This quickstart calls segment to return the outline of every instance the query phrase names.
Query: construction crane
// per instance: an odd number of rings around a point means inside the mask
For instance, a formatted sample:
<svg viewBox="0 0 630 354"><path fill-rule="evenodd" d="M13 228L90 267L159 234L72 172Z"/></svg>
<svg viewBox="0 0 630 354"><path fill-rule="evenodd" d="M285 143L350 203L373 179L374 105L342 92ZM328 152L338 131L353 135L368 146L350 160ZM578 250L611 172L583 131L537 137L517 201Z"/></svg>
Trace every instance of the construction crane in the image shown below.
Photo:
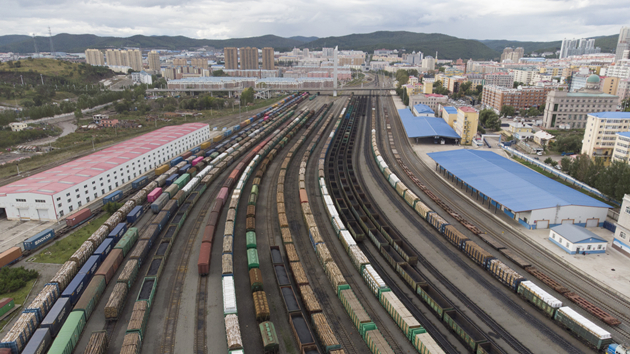
<svg viewBox="0 0 630 354"><path fill-rule="evenodd" d="M51 56L56 57L54 49L52 36L50 27L48 27L49 31L49 35L50 45Z"/></svg>

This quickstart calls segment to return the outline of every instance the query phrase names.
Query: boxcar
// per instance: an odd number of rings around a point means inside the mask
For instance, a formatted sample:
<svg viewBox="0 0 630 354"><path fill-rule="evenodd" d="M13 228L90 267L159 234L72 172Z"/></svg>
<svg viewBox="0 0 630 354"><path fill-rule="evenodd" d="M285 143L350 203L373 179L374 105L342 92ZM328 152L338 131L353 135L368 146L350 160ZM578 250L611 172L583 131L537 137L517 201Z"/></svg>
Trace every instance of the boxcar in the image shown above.
<svg viewBox="0 0 630 354"><path fill-rule="evenodd" d="M279 343L275 328L272 322L266 321L267 322L262 322L259 326L260 333L263 340L263 346L265 353L276 353L279 349Z"/></svg>
<svg viewBox="0 0 630 354"><path fill-rule="evenodd" d="M599 350L606 348L606 346L612 342L611 334L584 317L569 307L561 307L556 312L553 319L555 320L584 340L592 346Z"/></svg>

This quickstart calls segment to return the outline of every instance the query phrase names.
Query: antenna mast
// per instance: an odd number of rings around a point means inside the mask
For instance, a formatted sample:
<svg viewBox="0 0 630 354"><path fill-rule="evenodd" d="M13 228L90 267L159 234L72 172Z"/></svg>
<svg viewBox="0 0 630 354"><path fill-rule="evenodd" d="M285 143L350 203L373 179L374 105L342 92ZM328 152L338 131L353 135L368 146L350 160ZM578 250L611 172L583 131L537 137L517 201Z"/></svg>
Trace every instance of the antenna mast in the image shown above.
<svg viewBox="0 0 630 354"><path fill-rule="evenodd" d="M35 34L33 33L32 35L34 43L34 47L36 55L36 57L39 57L39 52L37 47Z"/></svg>
<svg viewBox="0 0 630 354"><path fill-rule="evenodd" d="M49 35L50 45L51 55L54 57L56 57L54 49L52 36L50 27L48 27L49 31Z"/></svg>

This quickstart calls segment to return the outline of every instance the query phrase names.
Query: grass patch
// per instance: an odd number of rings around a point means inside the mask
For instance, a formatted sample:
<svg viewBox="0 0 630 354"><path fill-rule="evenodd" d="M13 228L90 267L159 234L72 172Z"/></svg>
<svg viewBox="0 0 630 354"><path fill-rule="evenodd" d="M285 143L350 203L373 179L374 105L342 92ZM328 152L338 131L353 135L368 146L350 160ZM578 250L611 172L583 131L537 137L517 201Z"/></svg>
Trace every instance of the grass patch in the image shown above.
<svg viewBox="0 0 630 354"><path fill-rule="evenodd" d="M16 291L9 293L4 294L0 297L5 298L13 298L16 305L23 305L25 301L27 296L33 287L37 279L32 279L27 282L23 287ZM2 330L16 315L22 313L21 309L13 311L13 314L9 316L0 322L0 330Z"/></svg>
<svg viewBox="0 0 630 354"><path fill-rule="evenodd" d="M30 159L26 159L19 162L20 173L24 174L31 170L67 159L76 157L87 152L92 153L92 135L96 136L94 146L98 150L108 146L152 131L167 126L198 122L209 123L212 130L212 120L231 115L238 114L238 110L224 109L219 111L213 110L200 111L204 116L192 118L174 118L169 122L158 121L157 123L144 121L146 115L131 116L123 119L138 119L144 127L137 129L119 129L109 128L96 131L78 131L60 138L53 144L57 149L47 153L33 155ZM259 100L253 105L249 107L249 112L242 111L243 119L251 117L251 111L274 104L287 96L281 96L265 100ZM0 178L15 176L18 168L12 163L0 167ZM111 118L121 119L117 114Z"/></svg>
<svg viewBox="0 0 630 354"><path fill-rule="evenodd" d="M528 162L520 158L513 156L512 158L518 162L553 180L557 182L561 183L574 189L588 196L608 204L609 202L601 198L574 185L570 183L565 181L535 165Z"/></svg>
<svg viewBox="0 0 630 354"><path fill-rule="evenodd" d="M62 264L69 260L72 255L81 245L86 240L108 219L110 215L106 213L106 214L87 223L87 225L58 241L41 252L39 254L28 259L29 262L46 263Z"/></svg>

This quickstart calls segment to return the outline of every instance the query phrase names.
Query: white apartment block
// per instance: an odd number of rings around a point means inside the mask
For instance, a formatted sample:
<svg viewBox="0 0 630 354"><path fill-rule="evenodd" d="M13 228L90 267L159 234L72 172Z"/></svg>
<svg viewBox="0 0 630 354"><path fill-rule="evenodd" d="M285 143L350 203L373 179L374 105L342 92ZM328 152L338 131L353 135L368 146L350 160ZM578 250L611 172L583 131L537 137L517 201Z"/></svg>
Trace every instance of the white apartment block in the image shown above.
<svg viewBox="0 0 630 354"><path fill-rule="evenodd" d="M531 70L514 70L513 72L512 70L513 78L513 82L521 82L525 84L525 85L529 85L533 83L532 82L534 75L538 72Z"/></svg>
<svg viewBox="0 0 630 354"><path fill-rule="evenodd" d="M616 138L612 158L612 162L618 161L628 163L630 154L630 130L625 132L620 132L616 134Z"/></svg>
<svg viewBox="0 0 630 354"><path fill-rule="evenodd" d="M606 165L611 162L618 135L617 134L621 132L627 132L630 128L630 112L600 112L589 114L583 140L583 144L581 153L592 157L603 158Z"/></svg>

